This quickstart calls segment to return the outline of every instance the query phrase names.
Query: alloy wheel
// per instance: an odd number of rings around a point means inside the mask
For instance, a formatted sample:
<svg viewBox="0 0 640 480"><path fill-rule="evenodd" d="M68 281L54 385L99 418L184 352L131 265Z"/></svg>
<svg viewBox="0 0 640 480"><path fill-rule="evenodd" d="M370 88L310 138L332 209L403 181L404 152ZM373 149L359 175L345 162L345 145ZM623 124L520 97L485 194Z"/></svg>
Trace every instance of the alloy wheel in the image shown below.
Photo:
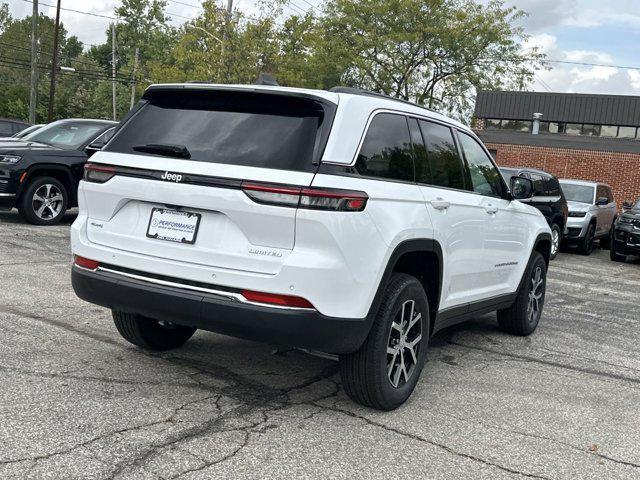
<svg viewBox="0 0 640 480"><path fill-rule="evenodd" d="M534 271L531 280L531 286L528 297L527 314L527 319L530 324L533 324L538 321L541 311L541 300L544 294L544 280L542 272L542 268L538 266Z"/></svg>
<svg viewBox="0 0 640 480"><path fill-rule="evenodd" d="M42 184L34 193L32 200L32 208L37 217L43 220L51 220L57 217L62 212L64 200L63 195L58 186L51 184Z"/></svg>
<svg viewBox="0 0 640 480"><path fill-rule="evenodd" d="M395 317L390 330L387 348L387 375L390 382L394 388L398 388L407 383L414 373L417 368L420 345L422 338L422 314L416 308L416 303L413 299L404 302Z"/></svg>

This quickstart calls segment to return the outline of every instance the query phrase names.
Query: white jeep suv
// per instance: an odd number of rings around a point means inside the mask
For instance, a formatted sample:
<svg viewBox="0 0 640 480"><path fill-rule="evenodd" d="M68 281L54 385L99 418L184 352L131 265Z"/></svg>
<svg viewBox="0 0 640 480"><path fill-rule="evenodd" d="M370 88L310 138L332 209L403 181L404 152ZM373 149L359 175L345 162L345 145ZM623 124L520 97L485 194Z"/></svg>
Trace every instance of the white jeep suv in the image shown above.
<svg viewBox="0 0 640 480"><path fill-rule="evenodd" d="M329 91L260 86L177 84L150 86L137 107L130 112L106 147L92 157L79 190L79 216L72 226L73 286L79 298L112 309L116 328L127 341L146 349L163 350L181 346L199 329L276 344L339 354L344 391L355 401L379 409L395 409L411 395L425 363L429 339L437 330L497 309L500 327L513 334L528 335L535 330L543 309L546 273L551 244L550 229L539 211L516 200L532 196L531 180L515 177L509 190L484 146L467 127L422 107L364 91L339 87Z"/></svg>

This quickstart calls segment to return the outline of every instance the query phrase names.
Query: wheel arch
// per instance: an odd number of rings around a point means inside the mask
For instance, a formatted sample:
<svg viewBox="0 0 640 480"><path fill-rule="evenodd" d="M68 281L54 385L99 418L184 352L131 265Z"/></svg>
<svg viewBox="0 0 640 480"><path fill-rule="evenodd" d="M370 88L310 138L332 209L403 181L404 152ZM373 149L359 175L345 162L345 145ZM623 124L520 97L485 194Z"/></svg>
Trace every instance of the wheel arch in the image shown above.
<svg viewBox="0 0 640 480"><path fill-rule="evenodd" d="M430 333L432 334L435 321L439 307L442 286L443 266L443 255L441 246L436 240L428 239L410 239L402 242L396 246L389 258L368 314L370 318L376 313L380 305L384 291L391 277L394 272L405 273L418 279L425 290L429 301L430 317Z"/></svg>
<svg viewBox="0 0 640 480"><path fill-rule="evenodd" d="M54 178L60 181L67 190L69 207L77 206L77 186L70 168L61 165L51 164L39 164L29 168L26 172L26 176L20 184L17 194L17 199L19 200L26 189L28 184L34 179L38 177L47 176Z"/></svg>
<svg viewBox="0 0 640 480"><path fill-rule="evenodd" d="M532 248L531 256L536 252L541 253L548 267L550 261L551 249L551 241L552 243L551 235L545 232L541 233L537 236Z"/></svg>

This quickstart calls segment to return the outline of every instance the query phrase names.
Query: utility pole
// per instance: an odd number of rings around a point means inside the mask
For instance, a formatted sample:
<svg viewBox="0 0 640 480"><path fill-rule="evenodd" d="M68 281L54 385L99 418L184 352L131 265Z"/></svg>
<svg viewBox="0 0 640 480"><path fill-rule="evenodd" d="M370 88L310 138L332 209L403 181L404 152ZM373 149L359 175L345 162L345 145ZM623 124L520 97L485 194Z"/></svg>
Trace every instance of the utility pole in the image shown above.
<svg viewBox="0 0 640 480"><path fill-rule="evenodd" d="M113 116L113 120L117 120L116 103L116 42L116 35L115 22L111 23L112 31L112 91L112 100Z"/></svg>
<svg viewBox="0 0 640 480"><path fill-rule="evenodd" d="M30 86L29 115L29 122L35 125L36 121L37 86L37 50L38 46L37 27L39 14L38 9L38 0L33 0L32 20L31 43L31 63Z"/></svg>
<svg viewBox="0 0 640 480"><path fill-rule="evenodd" d="M135 50L134 59L134 63L132 73L131 97L130 108L133 108L135 101L136 78L137 69L138 65L139 49L139 47L136 47Z"/></svg>
<svg viewBox="0 0 640 480"><path fill-rule="evenodd" d="M229 36L230 22L232 13L233 5L233 0L227 0L227 5L225 15L225 21L224 30L223 41L221 45L221 52L220 56L221 60L221 63L224 62L224 69L225 73L229 72L228 62L225 58L225 51L229 40ZM222 83L229 82L227 75L221 76ZM219 74L223 72L221 67L221 71Z"/></svg>
<svg viewBox="0 0 640 480"><path fill-rule="evenodd" d="M58 61L58 49L59 31L60 9L61 0L57 0L56 16L54 33L53 54L51 74L51 82L49 95L48 118L49 122L53 121L53 117L55 96L55 88L56 76Z"/></svg>

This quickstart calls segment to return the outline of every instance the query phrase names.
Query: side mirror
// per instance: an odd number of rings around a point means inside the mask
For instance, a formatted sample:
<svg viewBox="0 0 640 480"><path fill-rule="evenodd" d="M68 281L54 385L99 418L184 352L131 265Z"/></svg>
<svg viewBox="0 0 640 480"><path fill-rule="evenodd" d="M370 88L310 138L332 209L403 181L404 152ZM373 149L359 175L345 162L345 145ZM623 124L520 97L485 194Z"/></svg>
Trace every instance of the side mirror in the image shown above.
<svg viewBox="0 0 640 480"><path fill-rule="evenodd" d="M85 153L86 153L88 157L90 157L95 153L99 151L105 146L106 142L102 141L95 141L87 146L85 149Z"/></svg>
<svg viewBox="0 0 640 480"><path fill-rule="evenodd" d="M623 209L628 210L632 209L633 208L633 204L631 202L627 201L626 200L623 204Z"/></svg>
<svg viewBox="0 0 640 480"><path fill-rule="evenodd" d="M511 193L513 198L519 200L528 199L533 196L533 184L532 180L527 178L521 177L512 177L510 181L510 187Z"/></svg>
<svg viewBox="0 0 640 480"><path fill-rule="evenodd" d="M610 200L606 197L598 197L596 201L596 205L599 206L601 206L608 205L609 201Z"/></svg>

